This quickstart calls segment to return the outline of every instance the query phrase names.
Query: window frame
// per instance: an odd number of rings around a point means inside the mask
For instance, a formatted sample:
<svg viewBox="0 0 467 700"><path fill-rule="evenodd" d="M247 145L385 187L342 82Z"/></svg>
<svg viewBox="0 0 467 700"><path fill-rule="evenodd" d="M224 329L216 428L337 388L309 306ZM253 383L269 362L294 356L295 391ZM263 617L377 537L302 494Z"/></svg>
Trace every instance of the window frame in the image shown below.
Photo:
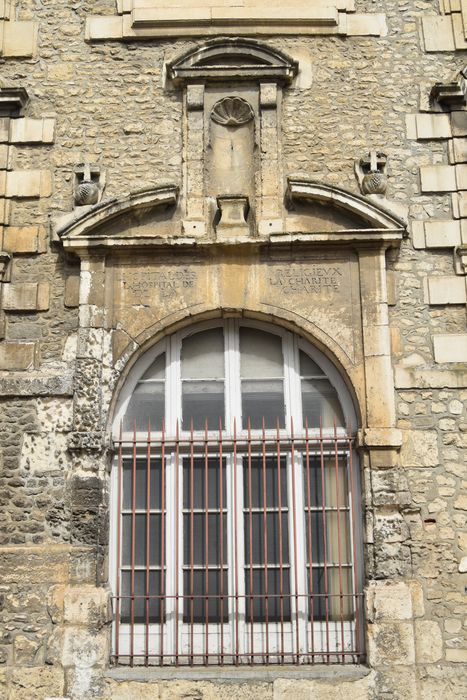
<svg viewBox="0 0 467 700"><path fill-rule="evenodd" d="M355 411L350 394L340 374L331 362L307 341L286 328L243 318L228 318L208 321L191 326L163 339L141 357L130 370L117 404L113 426L114 437L119 440L121 421L140 378L160 354L166 352L165 394L166 398L165 411L167 427L176 425L177 419L181 422L181 349L183 340L193 334L216 327L224 327L225 387L225 427L223 434L227 436L236 416L238 436L246 435L247 430L241 423L239 328L245 326L277 335L281 338L283 351L285 427L279 430L281 439L290 437L293 422L295 437L303 435L301 384L299 354L301 349L319 366L336 391L344 413L354 430L356 425ZM166 552L178 533L178 550L181 554L178 564L178 590L183 592L183 487L183 459L179 461L178 503L170 513L169 502L176 502L175 468L166 468ZM234 469L227 458L226 472L227 490L227 521L227 548L228 588L232 591L233 523L236 518L236 533L243 533L243 477L239 477L240 469ZM295 635L293 619L294 612L294 594L305 595L307 588L307 557L304 547L299 546L294 556L291 551L292 505L289 501L288 512L288 524L290 556L290 600L291 610L290 637ZM115 535L117 529L118 495L116 468L112 468L111 478L110 548L109 569L111 585L114 590L118 574ZM349 509L359 516L354 524L348 523L352 537L361 542L361 504L357 462L354 454L356 484L353 489L349 487ZM302 477L292 486L292 465L287 457L287 470L288 498L293 492L298 503L305 504ZM165 595L170 596L176 593L176 561L169 565L168 558L165 564ZM301 639L307 639L307 627L310 623L323 636L323 622L304 618L300 609ZM295 510L300 514L297 535L299 542L306 542L305 510L300 506ZM165 648L174 650L177 646L174 637L174 624L166 625ZM249 634L245 599L240 646L242 652L248 646L244 636ZM230 628L232 639L235 633L231 598L227 602L229 613L225 629ZM239 595L244 594L247 574L244 557L237 570L245 570L245 575L240 577ZM321 429L321 435L334 434L341 437L347 434L346 429L339 426L335 429ZM356 569L359 585L362 579L362 562L352 558L351 570ZM126 432L134 439L144 441L148 435L147 431ZM237 477L237 511L234 515L233 496L233 480ZM178 611L182 621L178 628L179 637L183 635L183 599ZM320 428L309 428L310 439L320 435ZM294 565L298 571L298 592L294 588ZM136 625L134 632L143 644L144 623L139 634ZM268 429L264 432L268 438L276 435L276 429ZM202 438L205 431L195 431L194 438ZM219 435L219 429L209 431L209 437ZM166 611L166 619L175 614L173 608ZM116 631L114 624L112 636L114 647ZM295 468L303 472L303 466L295 463ZM259 435L261 430L251 430L251 434ZM172 454L167 465L174 466ZM122 623L118 634L124 638ZM360 547L350 547L359 554ZM180 436L188 432L180 428ZM360 619L351 624L360 625ZM255 623L260 629L264 623Z"/></svg>

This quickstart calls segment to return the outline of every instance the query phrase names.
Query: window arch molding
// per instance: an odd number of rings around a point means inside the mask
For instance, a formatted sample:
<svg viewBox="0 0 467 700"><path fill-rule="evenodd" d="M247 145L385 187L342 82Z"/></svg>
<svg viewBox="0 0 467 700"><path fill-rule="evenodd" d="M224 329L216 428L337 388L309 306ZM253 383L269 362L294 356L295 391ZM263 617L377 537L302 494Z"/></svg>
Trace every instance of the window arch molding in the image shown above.
<svg viewBox="0 0 467 700"><path fill-rule="evenodd" d="M184 339L204 331L223 327L232 322L246 328L254 329L280 337L282 342L289 345L295 339L298 350L302 351L321 368L335 390L345 418L346 427L354 432L359 424L359 418L355 400L345 378L344 370L336 365L313 341L309 340L301 333L299 327L293 330L278 323L272 323L254 318L233 316L227 318L222 317L192 322L158 340L150 348L146 347L130 368L117 394L113 413L112 430L114 437L118 436L124 415L138 382L157 357L163 353L167 354L167 362L178 362L181 345Z"/></svg>

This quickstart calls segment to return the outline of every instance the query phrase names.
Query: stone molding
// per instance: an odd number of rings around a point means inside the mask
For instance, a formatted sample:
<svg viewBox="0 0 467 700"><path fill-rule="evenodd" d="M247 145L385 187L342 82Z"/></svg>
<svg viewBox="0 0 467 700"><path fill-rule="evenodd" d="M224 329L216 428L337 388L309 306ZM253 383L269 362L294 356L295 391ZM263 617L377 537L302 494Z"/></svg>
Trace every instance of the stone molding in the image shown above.
<svg viewBox="0 0 467 700"><path fill-rule="evenodd" d="M124 218L131 213L143 214L159 207L173 207L177 204L179 191L178 187L171 185L145 189L127 194L120 198L107 199L88 207L82 207L57 221L53 230L54 240L61 240L65 247L81 247L96 244L104 245L108 244L112 245L118 237L112 236L107 232L100 230L102 225ZM120 238L125 242L130 243L131 239L123 234Z"/></svg>
<svg viewBox="0 0 467 700"><path fill-rule="evenodd" d="M286 6L271 3L266 0L247 0L241 5L230 0L200 0L199 5L191 4L187 7L183 0L166 1L152 0L123 0L117 3L117 16L90 16L86 23L86 41L120 40L129 41L141 39L196 36L237 35L290 35L331 34L343 36L385 36L387 32L386 17L381 13L355 13L354 0L328 0L324 3L319 0L290 0Z"/></svg>
<svg viewBox="0 0 467 700"><path fill-rule="evenodd" d="M167 71L170 78L178 84L200 83L206 81L242 81L290 83L298 71L298 63L281 51L253 40L236 38L225 38L209 41L200 46L185 53L167 66ZM227 55L235 58L235 65L228 65L225 59Z"/></svg>
<svg viewBox="0 0 467 700"><path fill-rule="evenodd" d="M397 233L406 236L407 221L393 212L378 200L372 199L371 201L367 198L337 187L320 183L314 181L289 177L286 198L290 205L296 200L302 200L323 203L342 210L352 213L365 223L367 228L374 230L380 229Z"/></svg>

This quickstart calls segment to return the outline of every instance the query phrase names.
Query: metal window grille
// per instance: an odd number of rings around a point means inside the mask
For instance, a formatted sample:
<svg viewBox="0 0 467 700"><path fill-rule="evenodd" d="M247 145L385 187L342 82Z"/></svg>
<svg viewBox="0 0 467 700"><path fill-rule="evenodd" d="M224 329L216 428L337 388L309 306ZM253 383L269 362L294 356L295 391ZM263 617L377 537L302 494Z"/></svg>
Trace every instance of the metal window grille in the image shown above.
<svg viewBox="0 0 467 700"><path fill-rule="evenodd" d="M344 429L304 429L295 435L294 428L267 430L263 429L237 431L235 423L229 436L220 424L216 431L180 431L178 423L172 438L163 430L154 435L149 424L146 433L121 434L115 444L116 554L114 568L114 622L112 658L115 664L140 665L187 665L355 663L363 658L361 561L357 475L353 459L354 437Z"/></svg>

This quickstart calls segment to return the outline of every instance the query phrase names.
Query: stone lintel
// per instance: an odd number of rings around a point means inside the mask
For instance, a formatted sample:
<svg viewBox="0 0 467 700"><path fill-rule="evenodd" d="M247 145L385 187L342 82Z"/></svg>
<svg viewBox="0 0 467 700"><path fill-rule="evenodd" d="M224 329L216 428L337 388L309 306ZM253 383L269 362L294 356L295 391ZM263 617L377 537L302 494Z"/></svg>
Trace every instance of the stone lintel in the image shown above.
<svg viewBox="0 0 467 700"><path fill-rule="evenodd" d="M3 396L14 397L24 397L45 396L49 397L58 396L73 396L73 375L64 373L56 376L45 377L42 375L33 376L29 373L23 376L0 375L0 392Z"/></svg>

